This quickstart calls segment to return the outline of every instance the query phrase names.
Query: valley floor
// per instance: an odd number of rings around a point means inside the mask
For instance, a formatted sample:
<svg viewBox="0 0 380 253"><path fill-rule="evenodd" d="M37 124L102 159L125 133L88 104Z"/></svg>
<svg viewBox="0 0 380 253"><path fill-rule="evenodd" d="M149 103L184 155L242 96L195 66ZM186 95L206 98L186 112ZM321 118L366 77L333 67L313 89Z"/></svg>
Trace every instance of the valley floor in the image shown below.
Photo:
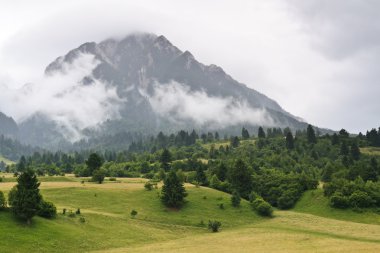
<svg viewBox="0 0 380 253"><path fill-rule="evenodd" d="M81 183L81 179L70 177L59 178L41 178L41 190L46 200L54 202L58 206L59 214L56 219L48 220L37 217L33 219L33 224L29 227L15 220L9 212L0 212L0 252L178 252L380 252L380 216L374 212L359 213L330 209L320 190L307 192L292 211L275 211L273 218L261 218L254 213L247 202L243 202L241 208L232 208L228 194L207 188L185 185L189 194L187 204L180 210L168 210L159 202L159 190L146 191L143 186L143 179L120 179L116 182L107 182L103 184ZM222 222L222 230L218 233L210 233L207 229L208 220L218 220ZM7 193L15 183L10 179L0 184L0 190ZM79 207L82 213L73 217L62 215L62 208L74 211ZM139 213L135 218L130 218L130 212L134 209ZM225 209L218 208L219 203L224 203ZM80 222L80 217L85 218L85 223Z"/></svg>

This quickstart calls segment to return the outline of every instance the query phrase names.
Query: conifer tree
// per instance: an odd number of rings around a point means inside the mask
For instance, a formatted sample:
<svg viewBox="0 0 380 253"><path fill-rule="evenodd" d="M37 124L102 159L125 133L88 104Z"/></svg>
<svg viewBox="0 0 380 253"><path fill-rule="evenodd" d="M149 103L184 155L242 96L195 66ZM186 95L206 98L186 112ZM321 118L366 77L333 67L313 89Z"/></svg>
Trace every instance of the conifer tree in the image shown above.
<svg viewBox="0 0 380 253"><path fill-rule="evenodd" d="M331 144L333 145L337 145L339 142L339 138L337 134L335 132L332 136L331 140Z"/></svg>
<svg viewBox="0 0 380 253"><path fill-rule="evenodd" d="M247 129L243 127L242 130L242 137L244 140L249 139L250 136L248 130Z"/></svg>
<svg viewBox="0 0 380 253"><path fill-rule="evenodd" d="M32 217L36 215L39 210L40 204L42 200L42 197L39 191L40 184L35 174L32 170L28 169L19 176L17 180L18 184L13 188L9 194L9 202L12 211L17 217L26 221L28 225L30 224Z"/></svg>
<svg viewBox="0 0 380 253"><path fill-rule="evenodd" d="M258 132L258 137L261 138L265 138L265 133L262 127L259 127Z"/></svg>
<svg viewBox="0 0 380 253"><path fill-rule="evenodd" d="M356 142L354 142L351 146L351 155L354 161L355 160L359 160L360 158L360 150Z"/></svg>
<svg viewBox="0 0 380 253"><path fill-rule="evenodd" d="M177 208L181 206L184 202L184 199L187 195L186 191L183 184L179 179L176 174L172 169L164 181L164 184L162 188L162 194L161 199L164 204L168 207L172 207Z"/></svg>
<svg viewBox="0 0 380 253"><path fill-rule="evenodd" d="M170 163L172 159L171 154L169 150L165 148L162 153L160 159L161 164L165 171L168 171L170 167Z"/></svg>
<svg viewBox="0 0 380 253"><path fill-rule="evenodd" d="M290 149L294 149L294 141L293 136L291 132L292 131L288 131L286 137L286 145L287 149L292 150Z"/></svg>
<svg viewBox="0 0 380 253"><path fill-rule="evenodd" d="M309 143L311 144L315 144L317 142L315 132L313 127L309 124L307 128L307 138Z"/></svg>
<svg viewBox="0 0 380 253"><path fill-rule="evenodd" d="M344 141L343 140L340 148L340 154L344 156L347 156L349 154L349 150L346 142Z"/></svg>
<svg viewBox="0 0 380 253"><path fill-rule="evenodd" d="M237 191L241 197L248 199L248 197L252 190L252 180L251 173L249 169L242 159L238 159L235 164L235 165L230 168L229 175L229 180L233 189Z"/></svg>
<svg viewBox="0 0 380 253"><path fill-rule="evenodd" d="M103 163L102 159L98 154L94 153L92 153L86 161L86 164L90 172L90 176L96 170L97 170L101 167Z"/></svg>

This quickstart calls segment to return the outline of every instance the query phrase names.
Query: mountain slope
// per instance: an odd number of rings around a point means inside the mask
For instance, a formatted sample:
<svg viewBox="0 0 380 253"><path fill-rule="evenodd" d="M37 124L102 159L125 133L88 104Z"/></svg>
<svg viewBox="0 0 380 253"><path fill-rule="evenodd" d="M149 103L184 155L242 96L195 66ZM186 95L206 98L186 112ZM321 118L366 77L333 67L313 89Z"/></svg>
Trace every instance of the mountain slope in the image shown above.
<svg viewBox="0 0 380 253"><path fill-rule="evenodd" d="M136 132L148 134L153 134L160 131L171 132L181 129L201 129L202 131L217 130L229 133L240 131L242 125L255 129L259 126L276 127L289 127L293 129L305 129L306 124L283 109L277 102L237 81L225 73L223 69L215 65L205 65L197 61L189 51L182 52L163 36L158 36L151 34L132 34L120 40L110 39L98 43L92 42L86 43L53 61L45 70L46 76L65 75L71 70L67 67L83 55L90 55L97 63L89 75L84 76L81 80L79 85L91 86L98 82L105 84L109 89L115 89L119 98L118 105L118 117L112 117L101 122L100 126L83 129L82 134L88 138L101 136L105 134L117 134L121 132ZM30 125L29 120L25 120L21 127ZM33 139L25 142L36 144Z"/></svg>
<svg viewBox="0 0 380 253"><path fill-rule="evenodd" d="M0 113L0 135L3 135L12 137L16 137L18 133L18 127L16 123L13 119L13 118L7 116L1 112Z"/></svg>

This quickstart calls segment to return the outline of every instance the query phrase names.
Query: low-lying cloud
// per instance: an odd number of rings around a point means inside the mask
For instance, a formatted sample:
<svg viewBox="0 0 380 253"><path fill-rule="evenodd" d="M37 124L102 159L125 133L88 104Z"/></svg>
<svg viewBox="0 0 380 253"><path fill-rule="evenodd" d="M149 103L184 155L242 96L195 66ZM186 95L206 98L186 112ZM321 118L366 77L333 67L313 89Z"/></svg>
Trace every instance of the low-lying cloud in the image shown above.
<svg viewBox="0 0 380 253"><path fill-rule="evenodd" d="M177 122L191 120L200 126L205 125L211 128L221 128L241 124L263 125L268 126L274 125L273 119L269 115L265 109L251 108L246 101L239 101L230 97L225 98L209 96L205 91L191 91L188 87L174 81L167 84L155 84L154 95L148 97L150 102L156 113L172 121Z"/></svg>
<svg viewBox="0 0 380 253"><path fill-rule="evenodd" d="M92 54L83 54L78 56L71 64L63 63L63 71L58 71L48 76L45 76L35 82L27 84L19 89L11 89L4 85L0 86L0 110L6 114L13 117L19 123L38 113L48 117L56 123L64 136L71 141L76 141L82 137L81 132L84 128L94 127L98 124L108 119L118 118L118 107L120 100L114 88L110 88L107 84L102 81L91 78L95 81L89 85L85 85L81 82L84 77L92 77L92 72L99 63Z"/></svg>

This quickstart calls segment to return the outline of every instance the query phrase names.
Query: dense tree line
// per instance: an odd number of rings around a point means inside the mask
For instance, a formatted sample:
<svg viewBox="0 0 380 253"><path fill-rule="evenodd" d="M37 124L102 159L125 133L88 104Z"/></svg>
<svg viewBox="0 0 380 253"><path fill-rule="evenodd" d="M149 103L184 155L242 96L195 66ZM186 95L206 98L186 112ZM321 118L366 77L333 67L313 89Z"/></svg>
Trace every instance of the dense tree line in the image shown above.
<svg viewBox="0 0 380 253"><path fill-rule="evenodd" d="M69 153L59 152L36 152L30 156L22 157L17 165L10 167L10 171L23 171L27 168L32 168L38 175L51 174L74 173L78 176L91 177L95 181L101 183L105 177L143 177L155 180L165 180L169 172L174 171L181 182L187 182L210 187L227 192L248 200L252 194L258 194L262 200L273 206L283 209L291 208L306 190L315 189L320 180L327 185L337 179L342 179L353 182L359 178L365 182L377 182L380 174L379 158L362 153L360 147L368 146L373 144L368 136L352 136L344 129L331 135L326 134L321 136L317 129L310 125L303 131L297 131L293 134L292 129L267 128L259 127L255 134L242 127L241 136L233 136L221 139L217 132L199 134L194 131L190 132L180 131L176 134L166 135L161 133L144 141L139 141L132 145L127 150L119 151L108 150L100 152L96 152L89 150L77 151ZM88 162L96 156L94 167ZM372 135L378 135L377 130L371 130Z"/></svg>

